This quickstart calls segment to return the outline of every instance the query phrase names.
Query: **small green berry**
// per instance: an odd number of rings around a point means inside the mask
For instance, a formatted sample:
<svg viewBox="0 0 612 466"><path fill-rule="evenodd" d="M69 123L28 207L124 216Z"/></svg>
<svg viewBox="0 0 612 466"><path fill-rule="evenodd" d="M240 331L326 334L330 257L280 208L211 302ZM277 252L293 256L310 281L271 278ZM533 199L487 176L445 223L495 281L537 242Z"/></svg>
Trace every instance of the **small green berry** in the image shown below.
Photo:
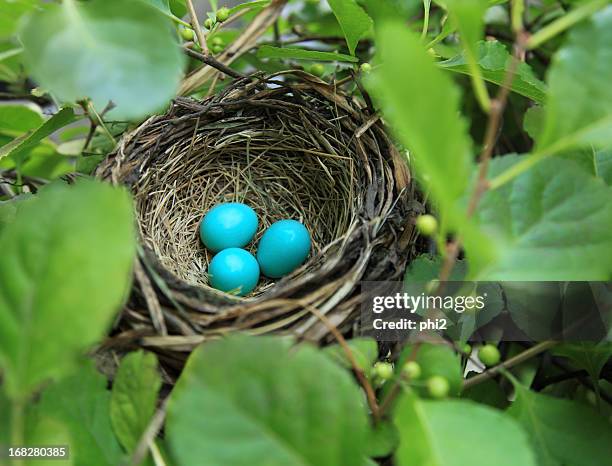
<svg viewBox="0 0 612 466"><path fill-rule="evenodd" d="M372 70L372 65L366 62L360 65L360 71L365 74L370 73Z"/></svg>
<svg viewBox="0 0 612 466"><path fill-rule="evenodd" d="M416 226L420 233L425 236L432 236L437 231L438 227L438 223L435 217L431 215L427 214L425 215L420 215L416 220Z"/></svg>
<svg viewBox="0 0 612 466"><path fill-rule="evenodd" d="M224 7L218 10L216 14L216 18L219 22L223 22L227 20L228 19L230 15L230 11L228 8Z"/></svg>
<svg viewBox="0 0 612 466"><path fill-rule="evenodd" d="M478 358L484 365L488 367L493 366L499 363L501 358L500 352L496 346L488 344L481 347L478 352Z"/></svg>
<svg viewBox="0 0 612 466"><path fill-rule="evenodd" d="M391 364L386 362L377 362L374 366L374 372L380 379L384 380L388 380L392 378L393 374L393 368Z"/></svg>
<svg viewBox="0 0 612 466"><path fill-rule="evenodd" d="M438 399L444 398L448 395L450 388L449 384L446 378L437 375L430 377L427 381L427 387L430 397Z"/></svg>
<svg viewBox="0 0 612 466"><path fill-rule="evenodd" d="M211 48L211 50L214 54L218 54L222 52L223 52L224 48L223 45L215 44L213 44Z"/></svg>
<svg viewBox="0 0 612 466"><path fill-rule="evenodd" d="M204 27L209 30L211 30L213 26L213 22L211 18L207 18L204 22Z"/></svg>
<svg viewBox="0 0 612 466"><path fill-rule="evenodd" d="M211 44L214 45L219 45L223 46L224 44L224 42L222 38L218 36L216 36L211 39Z"/></svg>
<svg viewBox="0 0 612 466"><path fill-rule="evenodd" d="M402 370L402 374L410 380L414 380L420 377L422 372L419 364L415 361L409 361L404 364Z"/></svg>
<svg viewBox="0 0 612 466"><path fill-rule="evenodd" d="M186 28L182 28L180 31L181 37L186 41L192 41L194 38L194 32L192 29Z"/></svg>
<svg viewBox="0 0 612 466"><path fill-rule="evenodd" d="M314 75L319 77L323 75L325 71L325 69L323 65L319 63L314 63L310 68L310 73Z"/></svg>
<svg viewBox="0 0 612 466"><path fill-rule="evenodd" d="M464 354L470 355L472 351L472 348L470 344L467 343L463 345L462 350Z"/></svg>

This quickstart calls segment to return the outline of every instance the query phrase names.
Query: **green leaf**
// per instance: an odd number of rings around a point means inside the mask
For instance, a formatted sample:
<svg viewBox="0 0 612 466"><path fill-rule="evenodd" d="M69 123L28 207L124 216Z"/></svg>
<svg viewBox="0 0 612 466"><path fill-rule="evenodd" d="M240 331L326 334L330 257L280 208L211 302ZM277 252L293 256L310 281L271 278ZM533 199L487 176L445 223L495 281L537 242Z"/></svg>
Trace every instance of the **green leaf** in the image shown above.
<svg viewBox="0 0 612 466"><path fill-rule="evenodd" d="M43 392L41 400L35 409L39 415L51 417L62 423L68 430L72 439L70 446L70 453L74 458L75 464L82 466L115 466L121 463L122 455L121 448L114 435L111 425L109 413L110 405L110 392L106 390L106 378L97 372L92 361L86 361L78 371L60 382L49 387Z"/></svg>
<svg viewBox="0 0 612 466"><path fill-rule="evenodd" d="M612 88L609 84L609 77L612 72L612 62L610 58L612 38L612 7L608 7L574 28L570 33L566 45L556 54L548 76L549 90L544 127L536 145L536 152L550 154L577 147L594 145L603 146L612 144Z"/></svg>
<svg viewBox="0 0 612 466"><path fill-rule="evenodd" d="M251 1L248 1L244 3L239 4L231 8L230 9L230 16L240 11L245 9L258 8L262 8L270 4L270 0L255 0Z"/></svg>
<svg viewBox="0 0 612 466"><path fill-rule="evenodd" d="M479 273L481 279L500 280L608 280L612 271L612 238L609 233L612 228L612 192L602 181L587 174L570 160L559 159L544 161L500 188L486 192L476 214L483 231L496 246L497 260ZM490 168L491 177L515 165L521 158L515 154L493 159ZM468 252L468 257L479 245L472 244Z"/></svg>
<svg viewBox="0 0 612 466"><path fill-rule="evenodd" d="M594 381L598 380L602 369L612 356L612 342L603 342L599 343L589 342L574 342L570 343L564 343L553 348L552 353L567 357L578 367L586 370Z"/></svg>
<svg viewBox="0 0 612 466"><path fill-rule="evenodd" d="M378 39L379 57L383 65L372 73L367 85L384 110L400 141L410 149L410 158L416 170L416 175L431 192L433 198L438 204L443 217L458 216L459 212L456 208L456 200L463 195L468 183L472 165L471 143L468 136L466 122L459 114L460 95L458 89L444 72L435 66L431 58L423 49L420 40L401 23L389 22L381 25Z"/></svg>
<svg viewBox="0 0 612 466"><path fill-rule="evenodd" d="M529 434L529 438L538 457L538 465L545 466L569 465L574 466L599 466L607 463L612 456L612 428L609 422L586 405L567 400L554 398L534 392L519 384L515 384L516 398L507 413L517 419Z"/></svg>
<svg viewBox="0 0 612 466"><path fill-rule="evenodd" d="M290 341L276 337L249 337L242 335L235 335L228 338L204 344L193 352L172 394L168 409L166 432L174 457L179 465L199 465L204 457L208 466L223 466L231 464L243 464L246 457L250 466L289 466L294 465L333 466L362 464L365 459L368 428L363 396L348 373L316 349L308 345L291 348Z"/></svg>
<svg viewBox="0 0 612 466"><path fill-rule="evenodd" d="M511 56L502 43L497 41L480 41L477 45L475 52L475 60L482 76L485 80L498 85L502 85L512 60ZM531 99L538 103L543 103L546 95L546 85L535 76L530 66L521 61L511 85L511 91ZM438 63L441 67L450 71L466 74L471 73L465 52L455 57Z"/></svg>
<svg viewBox="0 0 612 466"><path fill-rule="evenodd" d="M354 0L328 0L329 5L337 19L344 34L350 54L354 56L356 47L360 39L370 32L373 25L373 21L358 3Z"/></svg>
<svg viewBox="0 0 612 466"><path fill-rule="evenodd" d="M74 448L70 448L73 443L70 433L66 425L50 417L38 417L35 423L31 421L25 436L28 445L63 446L69 446L70 449L67 459L58 460L57 458L38 458L27 463L27 465L36 466L57 466L59 462L63 466L70 466L74 464Z"/></svg>
<svg viewBox="0 0 612 466"><path fill-rule="evenodd" d="M399 466L463 466L467 465L476 466L535 466L534 458L525 433L516 421L499 411L467 401L452 400L446 401L422 401L412 394L406 394L398 404L394 418L400 434L400 445L396 455L396 460Z"/></svg>
<svg viewBox="0 0 612 466"><path fill-rule="evenodd" d="M495 380L490 379L465 389L461 394L461 398L469 399L475 402L493 407L493 408L504 409L508 406L509 402L506 395Z"/></svg>
<svg viewBox="0 0 612 466"><path fill-rule="evenodd" d="M111 101L118 106L109 114L116 118L138 118L164 107L175 93L183 73L184 57L177 43L169 22L159 11L141 2L126 2L119 0L93 0L89 2L79 2L68 0L61 5L54 5L45 11L33 15L21 30L25 62L33 77L45 88L57 95L61 100L71 102L90 97L98 110L102 109Z"/></svg>
<svg viewBox="0 0 612 466"><path fill-rule="evenodd" d="M490 102L487 91L478 62L478 52L477 45L478 41L482 40L484 31L484 15L487 8L487 0L447 0L446 2L451 20L459 31L464 52L477 99L486 111L489 111Z"/></svg>
<svg viewBox="0 0 612 466"><path fill-rule="evenodd" d="M131 202L125 192L97 182L80 181L74 186L54 184L40 191L38 196L20 206L15 220L0 231L0 243L4 252L0 255L0 365L3 369L7 393L14 399L25 398L46 379L61 377L74 367L75 357L103 336L126 295L135 248Z"/></svg>
<svg viewBox="0 0 612 466"><path fill-rule="evenodd" d="M110 411L112 426L119 440L124 448L131 453L137 445L140 438L146 429L155 411L158 393L161 386L161 377L157 369L157 357L152 353L146 353L142 351L130 353L122 359L113 384Z"/></svg>
<svg viewBox="0 0 612 466"><path fill-rule="evenodd" d="M54 115L39 126L31 131L15 139L8 144L0 148L0 160L5 157L17 158L27 153L39 144L42 140L61 128L74 121L75 117L74 110L70 107L66 107L61 109Z"/></svg>
<svg viewBox="0 0 612 466"><path fill-rule="evenodd" d="M12 137L20 136L22 133L35 128L43 124L45 120L39 108L31 104L25 105L8 104L0 106L0 134Z"/></svg>
<svg viewBox="0 0 612 466"><path fill-rule="evenodd" d="M396 449L399 443L399 435L396 427L391 421L380 421L371 430L368 443L368 454L370 457L379 458L387 456L393 453Z"/></svg>
<svg viewBox="0 0 612 466"><path fill-rule="evenodd" d="M307 50L294 47L285 47L283 48L264 45L259 48L256 56L261 59L265 58L282 59L310 60L321 61L331 61L354 62L358 62L357 58L347 55L338 53Z"/></svg>
<svg viewBox="0 0 612 466"><path fill-rule="evenodd" d="M364 373L368 374L371 368L378 358L378 344L373 338L363 337L351 339L347 341L357 365ZM348 359L344 350L338 343L324 348L323 352L336 362L347 368L352 369L352 365Z"/></svg>
<svg viewBox="0 0 612 466"><path fill-rule="evenodd" d="M441 257L422 254L411 261L405 273L404 280L406 282L429 282L430 280L437 279L440 273L442 262ZM463 280L466 274L466 262L458 259L449 278L450 281L459 281Z"/></svg>
<svg viewBox="0 0 612 466"><path fill-rule="evenodd" d="M9 1L0 1L0 40L8 38L14 34L22 16L38 7L39 7L40 2L36 0L13 0Z"/></svg>
<svg viewBox="0 0 612 466"><path fill-rule="evenodd" d="M422 343L417 351L415 360L421 367L421 375L419 379L424 381L433 376L443 376L449 383L451 395L458 395L461 390L463 380L459 356L448 346L444 344L440 344ZM401 368L410 357L413 352L414 345L407 345L402 351L398 360L397 368ZM422 394L426 393L425 387L421 387L424 389L419 390Z"/></svg>

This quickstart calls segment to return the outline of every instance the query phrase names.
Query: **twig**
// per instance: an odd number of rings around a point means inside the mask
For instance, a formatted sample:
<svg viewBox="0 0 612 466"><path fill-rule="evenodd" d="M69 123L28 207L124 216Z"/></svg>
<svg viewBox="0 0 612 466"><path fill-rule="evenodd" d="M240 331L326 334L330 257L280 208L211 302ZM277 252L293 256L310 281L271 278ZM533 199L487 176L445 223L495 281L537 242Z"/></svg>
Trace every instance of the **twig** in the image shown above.
<svg viewBox="0 0 612 466"><path fill-rule="evenodd" d="M186 4L189 12L192 26L194 30L200 46L205 56L209 55L206 39L202 31L192 0L186 0Z"/></svg>
<svg viewBox="0 0 612 466"><path fill-rule="evenodd" d="M508 369L525 361L555 346L559 342L551 341L544 341L505 361L500 364L489 369L475 376L465 380L463 387L465 389L483 382L493 377L502 371Z"/></svg>
<svg viewBox="0 0 612 466"><path fill-rule="evenodd" d="M335 325L323 314L315 307L305 302L300 302L301 305L323 322L323 323L341 346L347 357L357 378L365 391L367 400L375 422L380 421L380 409L377 402L375 393L371 385L363 372L359 367L350 347Z"/></svg>
<svg viewBox="0 0 612 466"><path fill-rule="evenodd" d="M218 70L231 77L236 78L243 78L247 76L237 71L232 69L220 62L210 55L205 55L195 51L185 46L184 50L188 55L199 60L208 65Z"/></svg>
<svg viewBox="0 0 612 466"><path fill-rule="evenodd" d="M383 415L400 392L401 388L401 383L403 376L400 369L400 375L394 380L394 384L388 394L383 401L380 407L380 411L381 415ZM421 346L421 342L417 342L414 346L408 358L404 363L415 361L419 350Z"/></svg>
<svg viewBox="0 0 612 466"><path fill-rule="evenodd" d="M168 396L162 403L161 405L154 415L146 429L143 433L129 461L129 465L136 466L142 463L149 449L151 444L154 440L162 426L165 420L167 406L170 396Z"/></svg>
<svg viewBox="0 0 612 466"><path fill-rule="evenodd" d="M492 100L488 119L483 148L479 157L479 170L476 185L469 200L466 214L468 218L474 214L480 200L489 187L487 177L488 169L495 145L495 140L499 130L503 113L506 106L511 85L520 62L524 60L527 38L527 34L521 28L517 33L512 61L505 75L498 95ZM439 277L440 283L448 280L455 264L463 241L458 235L453 241L448 244L446 253Z"/></svg>

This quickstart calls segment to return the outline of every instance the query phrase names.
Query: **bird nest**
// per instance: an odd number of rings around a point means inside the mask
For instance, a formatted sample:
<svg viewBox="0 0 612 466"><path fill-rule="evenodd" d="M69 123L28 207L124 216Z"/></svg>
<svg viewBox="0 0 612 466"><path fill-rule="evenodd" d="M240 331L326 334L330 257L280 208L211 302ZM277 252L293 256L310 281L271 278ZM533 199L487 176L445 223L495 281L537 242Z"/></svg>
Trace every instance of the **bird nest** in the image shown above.
<svg viewBox="0 0 612 466"><path fill-rule="evenodd" d="M329 84L301 71L264 77L254 76L236 80L217 95L199 102L178 97L165 115L152 117L122 139L118 149L98 167L97 176L128 187L134 196L141 250L133 293L111 341L136 344L156 349L166 361L181 366L186 353L203 340L238 330L260 334L269 332L286 333L318 342L328 337L330 323L348 333L355 328L361 302L360 281L398 280L414 250L412 224L417 207L406 163L387 135L377 114ZM260 221L257 237L248 248L253 251L262 232L275 221L288 218L302 221L311 233L313 246L306 264L280 280L262 279L253 293L241 298L222 293L208 286L207 268L212 256L199 241L198 226L203 214L220 202L242 202L254 208Z"/></svg>

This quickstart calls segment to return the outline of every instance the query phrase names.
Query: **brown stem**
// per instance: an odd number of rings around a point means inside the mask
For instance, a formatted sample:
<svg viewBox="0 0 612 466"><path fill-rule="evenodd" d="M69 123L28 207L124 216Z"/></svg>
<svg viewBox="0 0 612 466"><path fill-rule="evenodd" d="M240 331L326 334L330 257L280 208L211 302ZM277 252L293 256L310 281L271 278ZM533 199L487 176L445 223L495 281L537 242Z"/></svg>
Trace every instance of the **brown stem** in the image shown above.
<svg viewBox="0 0 612 466"><path fill-rule="evenodd" d="M511 63L505 75L497 96L491 100L491 107L488 118L483 147L479 157L479 169L476 184L469 200L467 210L467 217L470 218L475 212L480 200L489 187L487 177L488 169L495 145L495 140L499 130L503 113L506 106L511 86L520 62L524 60L527 35L524 31L518 31ZM462 237L458 236L449 243L439 277L440 283L448 280L456 262L462 243Z"/></svg>
<svg viewBox="0 0 612 466"><path fill-rule="evenodd" d="M247 76L237 71L232 69L220 62L210 55L205 55L195 51L189 48L185 47L184 50L188 55L199 60L208 65L218 70L231 77L236 78L243 78Z"/></svg>

